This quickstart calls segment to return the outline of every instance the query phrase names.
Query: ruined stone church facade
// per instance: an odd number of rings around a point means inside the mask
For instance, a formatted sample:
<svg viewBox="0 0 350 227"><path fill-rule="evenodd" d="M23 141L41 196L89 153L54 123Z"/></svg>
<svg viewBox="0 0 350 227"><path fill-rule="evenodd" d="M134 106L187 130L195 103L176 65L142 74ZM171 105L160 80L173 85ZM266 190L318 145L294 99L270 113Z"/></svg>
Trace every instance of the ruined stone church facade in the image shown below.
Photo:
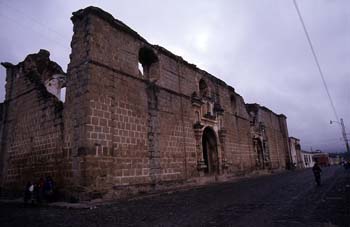
<svg viewBox="0 0 350 227"><path fill-rule="evenodd" d="M6 99L0 106L1 170L1 186L5 189L21 189L27 180L49 175L53 177L61 190L86 195L118 195L126 190L155 187L162 185L186 182L196 179L207 179L234 176L260 170L284 169L289 162L288 131L285 117L257 104L246 104L241 96L231 87L221 80L189 63L180 57L159 46L152 45L125 24L98 8L89 7L73 13L74 34L71 43L72 50L66 74L59 65L49 59L49 52L42 50L36 54L29 55L20 64L1 63L7 69L6 82ZM66 87L66 97L64 103L59 100L60 89Z"/></svg>

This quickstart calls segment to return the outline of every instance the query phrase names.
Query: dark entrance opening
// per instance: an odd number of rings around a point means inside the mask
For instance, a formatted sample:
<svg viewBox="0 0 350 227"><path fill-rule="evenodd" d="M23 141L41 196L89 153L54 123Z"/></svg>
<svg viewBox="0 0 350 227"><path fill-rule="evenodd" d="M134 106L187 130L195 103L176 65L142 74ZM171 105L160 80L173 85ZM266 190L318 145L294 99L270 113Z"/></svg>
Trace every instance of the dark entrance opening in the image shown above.
<svg viewBox="0 0 350 227"><path fill-rule="evenodd" d="M217 142L215 133L211 128L207 127L203 132L202 140L203 154L204 161L207 168L205 169L205 173L210 175L213 174L218 174L219 170L218 155L217 146Z"/></svg>
<svg viewBox="0 0 350 227"><path fill-rule="evenodd" d="M154 64L155 63L159 61L158 57L157 56L151 48L147 47L142 47L139 51L139 62L138 67L140 71L140 72L143 76L148 77L150 76L152 70L151 69Z"/></svg>

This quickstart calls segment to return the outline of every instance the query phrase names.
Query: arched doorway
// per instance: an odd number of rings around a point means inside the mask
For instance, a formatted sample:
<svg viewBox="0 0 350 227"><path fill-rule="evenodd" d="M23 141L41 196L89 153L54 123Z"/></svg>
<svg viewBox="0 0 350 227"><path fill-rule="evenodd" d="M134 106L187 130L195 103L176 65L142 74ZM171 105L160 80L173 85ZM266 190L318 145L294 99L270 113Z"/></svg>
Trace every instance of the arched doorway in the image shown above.
<svg viewBox="0 0 350 227"><path fill-rule="evenodd" d="M214 131L211 128L207 127L203 132L202 140L203 156L204 161L207 168L203 171L205 171L205 173L210 175L219 173L219 163L218 159L217 142L216 135Z"/></svg>

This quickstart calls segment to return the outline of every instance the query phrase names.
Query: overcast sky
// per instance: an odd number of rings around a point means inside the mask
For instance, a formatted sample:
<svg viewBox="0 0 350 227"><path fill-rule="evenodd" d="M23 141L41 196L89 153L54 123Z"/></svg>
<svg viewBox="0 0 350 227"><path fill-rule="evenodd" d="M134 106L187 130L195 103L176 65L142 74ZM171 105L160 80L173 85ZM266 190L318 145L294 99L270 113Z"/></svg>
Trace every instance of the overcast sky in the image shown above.
<svg viewBox="0 0 350 227"><path fill-rule="evenodd" d="M278 113L286 114L290 135L301 139L302 148L306 150L317 149L334 152L346 150L341 138L341 131L338 124L329 124L329 120L336 120L306 39L292 0L191 0L149 0L73 1L21 0L0 0L0 62L8 61L16 64L24 59L27 54L36 53L40 49L50 50L52 60L60 64L65 71L69 60L71 38L73 33L70 18L72 12L90 5L98 6L108 12L128 25L151 43L160 45L219 78L235 88L238 93L242 95L246 103L259 103ZM339 117L344 119L346 127L350 133L350 0L298 0L298 4L316 51ZM4 100L5 69L0 68L0 101Z"/></svg>

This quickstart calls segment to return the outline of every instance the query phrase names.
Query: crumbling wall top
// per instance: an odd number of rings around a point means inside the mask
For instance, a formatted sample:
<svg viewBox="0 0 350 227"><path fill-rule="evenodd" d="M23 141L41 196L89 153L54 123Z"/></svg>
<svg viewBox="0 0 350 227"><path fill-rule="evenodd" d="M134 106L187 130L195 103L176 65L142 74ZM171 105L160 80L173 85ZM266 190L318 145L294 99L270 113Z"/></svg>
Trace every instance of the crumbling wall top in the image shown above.
<svg viewBox="0 0 350 227"><path fill-rule="evenodd" d="M77 19L82 19L85 15L91 14L95 15L101 18L110 23L110 25L126 32L136 38L148 44L149 44L146 39L145 39L141 36L135 31L128 26L126 24L119 20L114 18L111 14L97 7L91 6L88 7L84 9L81 9L75 12L73 12L73 17L72 15L71 19L74 23Z"/></svg>
<svg viewBox="0 0 350 227"><path fill-rule="evenodd" d="M39 73L42 77L41 79L44 81L51 78L52 75L57 74L61 74L65 75L65 74L61 67L55 62L50 60L50 55L49 51L41 49L38 53L28 55L23 62L20 62L17 66L22 67L24 75L25 74L31 72L35 72Z"/></svg>
<svg viewBox="0 0 350 227"><path fill-rule="evenodd" d="M59 74L66 75L66 74L59 65L55 62L50 60L50 52L46 50L42 49L40 49L38 53L31 54L27 55L25 59L21 62L16 65L11 64L13 63L6 62L2 62L1 65L8 69L9 68L15 68L20 69L22 74L27 74L31 72L36 72L43 76L40 78L44 81L50 78L51 78L51 76L55 74Z"/></svg>
<svg viewBox="0 0 350 227"><path fill-rule="evenodd" d="M271 113L278 117L285 118L286 120L286 116L282 114L278 114L274 112L268 108L257 103L249 103L245 104L247 111L250 115L251 112L254 112L256 115L260 108L261 109L263 110Z"/></svg>
<svg viewBox="0 0 350 227"><path fill-rule="evenodd" d="M50 54L48 50L40 49L38 53L31 54L27 55L25 59L21 62L16 65L6 62L1 63L7 70L11 70L11 73L7 75L13 78L17 78L22 76L28 78L31 82L35 84L40 91L46 94L45 90L59 98L60 98L58 94L61 88L65 87L66 79L66 74L59 65L55 62L50 60ZM52 80L59 78L59 86L57 86L57 89L53 89L49 90L50 85Z"/></svg>
<svg viewBox="0 0 350 227"><path fill-rule="evenodd" d="M115 18L109 13L97 7L89 6L90 7L73 12L71 19L73 23L77 20L81 19L90 14L94 15L106 21L113 27L120 30L125 32L133 37L138 40L143 41L144 45L149 46L156 50L157 52L167 56L187 66L191 69L204 75L210 80L217 84L227 86L225 82L205 71L199 68L194 64L192 64L183 59L182 57L175 54L163 47L158 45L152 45L144 38L131 28L121 21Z"/></svg>
<svg viewBox="0 0 350 227"><path fill-rule="evenodd" d="M1 62L1 65L7 69L10 68L14 67L15 66L11 63L7 62Z"/></svg>
<svg viewBox="0 0 350 227"><path fill-rule="evenodd" d="M289 139L291 140L300 141L300 139L292 136L290 136Z"/></svg>
<svg viewBox="0 0 350 227"><path fill-rule="evenodd" d="M223 86L228 88L228 91L233 93L241 97L243 97L235 92L235 89L228 85L222 80L199 68L194 64L192 64L183 59L182 57L175 54L165 48L158 45L152 45L144 38L120 20L114 18L110 13L106 12L101 9L97 7L90 6L84 9L81 9L73 13L72 19L73 23L78 20L82 20L84 18L89 15L94 15L110 24L113 27L117 29L125 32L136 39L142 42L144 46L147 46L154 49L158 54L162 54L169 57L193 70L214 83L215 84ZM246 104L246 109L248 110L248 114L251 111L257 112L259 108L272 113L276 116L280 118L286 118L286 116L282 114L277 114L272 111L264 106L259 106L261 105L254 103L256 104Z"/></svg>

